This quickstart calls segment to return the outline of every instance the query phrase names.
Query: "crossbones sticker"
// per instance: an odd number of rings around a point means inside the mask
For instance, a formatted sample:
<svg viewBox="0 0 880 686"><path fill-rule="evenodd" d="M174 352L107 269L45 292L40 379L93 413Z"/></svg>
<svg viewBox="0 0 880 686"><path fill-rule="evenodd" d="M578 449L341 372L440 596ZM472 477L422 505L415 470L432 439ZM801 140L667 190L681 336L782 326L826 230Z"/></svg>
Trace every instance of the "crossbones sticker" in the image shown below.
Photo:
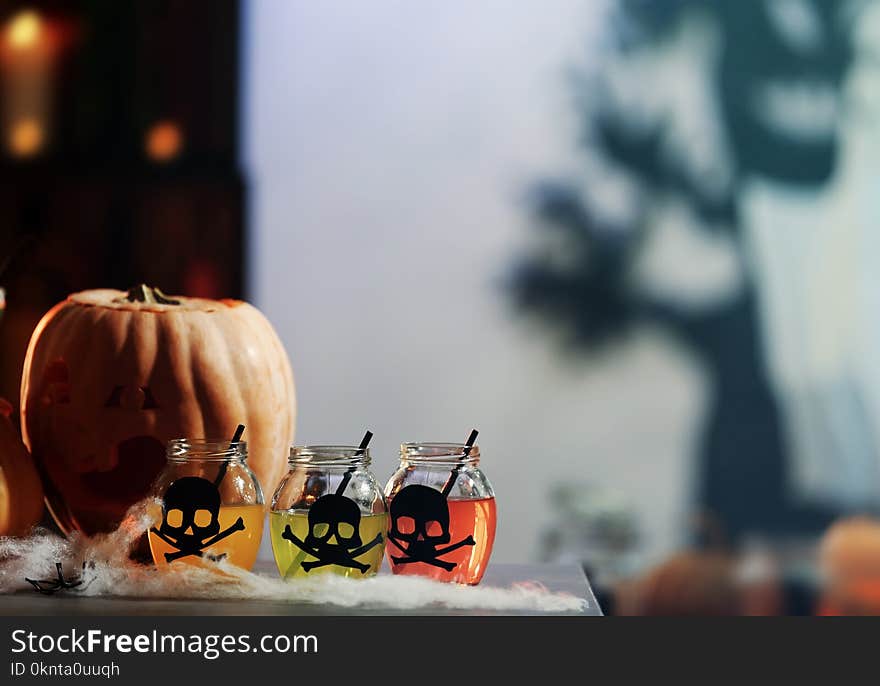
<svg viewBox="0 0 880 686"><path fill-rule="evenodd" d="M316 568L332 565L356 569L365 574L371 566L360 562L355 559L383 542L383 537L381 533L368 543L364 545L359 532L361 515L359 506L347 497L336 494L328 494L317 499L308 512L309 534L301 541L292 531L288 524L281 536L317 560L300 562L302 569L307 573Z"/></svg>
<svg viewBox="0 0 880 686"><path fill-rule="evenodd" d="M451 571L456 567L456 563L445 561L440 558L465 546L475 546L475 540L470 535L456 543L442 547L437 546L449 543L451 539L449 526L450 518L447 498L442 492L423 485L411 485L404 488L391 500L390 511L392 526L388 536L390 542L402 552L402 556L389 556L395 564L423 563Z"/></svg>
<svg viewBox="0 0 880 686"><path fill-rule="evenodd" d="M153 527L149 530L177 551L164 554L167 563L189 556L203 557L205 549L215 544L236 532L245 530L244 521L240 516L233 525L222 531L219 519L219 512L221 500L218 488L212 482L202 478L189 476L175 480L167 489L163 498L163 519L159 528ZM222 559L222 556L207 556L213 560Z"/></svg>

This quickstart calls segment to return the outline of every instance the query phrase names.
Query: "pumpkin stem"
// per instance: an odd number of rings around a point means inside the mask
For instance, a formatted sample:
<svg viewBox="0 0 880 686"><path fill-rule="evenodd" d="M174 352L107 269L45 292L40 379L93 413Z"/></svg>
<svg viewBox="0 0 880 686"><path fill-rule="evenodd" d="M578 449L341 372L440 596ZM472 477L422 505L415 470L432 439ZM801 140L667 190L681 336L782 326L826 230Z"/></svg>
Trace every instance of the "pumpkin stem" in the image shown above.
<svg viewBox="0 0 880 686"><path fill-rule="evenodd" d="M127 291L126 295L122 298L116 299L116 302L142 302L152 304L181 305L180 301L169 297L163 293L160 289L146 286L145 284L138 284Z"/></svg>

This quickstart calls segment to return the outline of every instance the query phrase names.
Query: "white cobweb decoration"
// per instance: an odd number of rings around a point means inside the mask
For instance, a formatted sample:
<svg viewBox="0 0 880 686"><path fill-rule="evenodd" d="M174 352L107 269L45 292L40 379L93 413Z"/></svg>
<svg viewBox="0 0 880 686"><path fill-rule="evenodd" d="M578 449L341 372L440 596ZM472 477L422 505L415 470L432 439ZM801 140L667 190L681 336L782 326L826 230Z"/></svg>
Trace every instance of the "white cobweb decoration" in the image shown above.
<svg viewBox="0 0 880 686"><path fill-rule="evenodd" d="M53 579L57 578L56 563L61 562L66 578L81 574L82 583L68 593L85 596L191 599L243 599L323 604L350 608L360 606L405 610L435 607L494 611L573 612L584 611L588 601L569 594L551 592L537 583L518 584L508 588L484 586L468 587L418 577L382 575L366 579L349 579L329 573L288 583L277 577L260 575L221 561L203 566L173 565L161 570L129 560L130 549L153 522L147 509L155 504L148 500L132 507L117 531L92 537L77 533L66 539L40 529L27 538L0 538L0 593L10 593L32 588L25 579Z"/></svg>

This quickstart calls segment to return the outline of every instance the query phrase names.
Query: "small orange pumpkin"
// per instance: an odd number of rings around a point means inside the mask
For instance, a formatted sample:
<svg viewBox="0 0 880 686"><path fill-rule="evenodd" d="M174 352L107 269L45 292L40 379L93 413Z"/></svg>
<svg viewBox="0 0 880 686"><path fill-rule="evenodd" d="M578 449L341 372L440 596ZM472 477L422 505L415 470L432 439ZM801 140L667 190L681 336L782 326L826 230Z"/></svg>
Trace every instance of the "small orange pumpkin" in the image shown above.
<svg viewBox="0 0 880 686"><path fill-rule="evenodd" d="M4 399L0 397L0 536L17 536L25 534L40 521L43 511L43 490L39 476L29 455L10 419L14 407Z"/></svg>
<svg viewBox="0 0 880 686"><path fill-rule="evenodd" d="M880 615L880 520L866 516L852 516L835 521L824 534L819 544L821 577L823 582L819 613L827 615Z"/></svg>
<svg viewBox="0 0 880 686"><path fill-rule="evenodd" d="M21 390L23 439L45 474L48 506L62 530L78 529L90 533L112 529L119 523L129 506L146 495L165 462L165 442L176 437L231 437L237 424L246 424L250 466L269 495L285 471L295 420L294 382L288 358L272 326L258 310L242 301L165 296L160 290L140 285L126 293L113 290L93 290L72 295L47 313L33 334L25 360Z"/></svg>
<svg viewBox="0 0 880 686"><path fill-rule="evenodd" d="M735 585L734 568L730 559L725 555L713 552L685 551L673 556L653 569L643 578L639 592L638 614L650 616L723 616L736 614L738 599Z"/></svg>

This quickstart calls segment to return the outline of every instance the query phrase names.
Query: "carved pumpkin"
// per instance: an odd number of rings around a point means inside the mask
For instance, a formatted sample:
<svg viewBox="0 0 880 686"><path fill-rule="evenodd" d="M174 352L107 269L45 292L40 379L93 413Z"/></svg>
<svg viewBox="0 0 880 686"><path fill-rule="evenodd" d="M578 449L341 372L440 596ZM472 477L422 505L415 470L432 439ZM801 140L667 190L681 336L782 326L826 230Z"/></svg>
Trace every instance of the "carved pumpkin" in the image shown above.
<svg viewBox="0 0 880 686"><path fill-rule="evenodd" d="M43 511L43 491L39 476L27 451L10 419L13 408L5 399L0 398L0 536L16 536L25 534L40 521Z"/></svg>
<svg viewBox="0 0 880 686"><path fill-rule="evenodd" d="M158 290L139 285L126 293L113 290L95 290L74 294L48 312L34 331L24 364L21 393L23 438L46 477L47 504L62 530L78 529L90 533L114 528L130 505L148 494L150 486L165 463L165 442L176 437L231 437L238 423L246 424L250 464L265 491L271 493L284 472L295 423L294 382L288 358L272 326L258 310L243 301L167 297Z"/></svg>

